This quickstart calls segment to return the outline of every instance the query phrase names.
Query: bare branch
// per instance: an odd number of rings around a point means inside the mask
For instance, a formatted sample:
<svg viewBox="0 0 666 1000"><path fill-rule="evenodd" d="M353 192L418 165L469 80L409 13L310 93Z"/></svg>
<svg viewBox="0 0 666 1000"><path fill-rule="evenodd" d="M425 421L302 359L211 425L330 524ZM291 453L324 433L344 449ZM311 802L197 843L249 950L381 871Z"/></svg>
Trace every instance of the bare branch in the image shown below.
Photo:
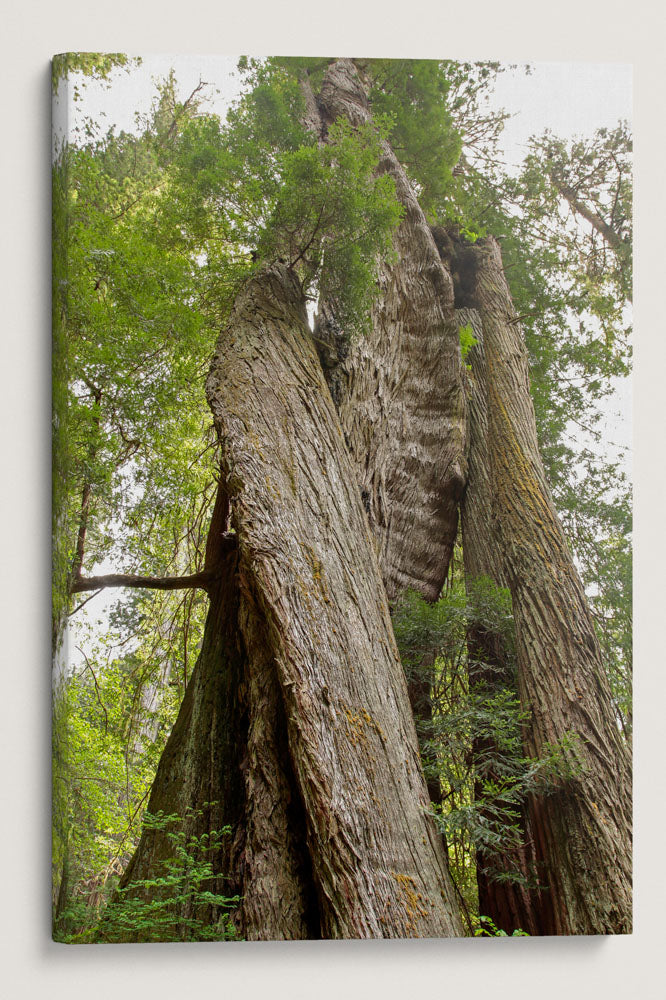
<svg viewBox="0 0 666 1000"><path fill-rule="evenodd" d="M88 597L81 602L70 612L69 611L68 617L70 618L80 610L80 609L101 592L100 590L96 590Z"/></svg>
<svg viewBox="0 0 666 1000"><path fill-rule="evenodd" d="M211 571L204 571L194 574L182 576L153 577L130 574L111 574L94 577L79 577L72 583L71 593L99 590L111 587L125 587L143 589L152 589L168 591L172 590L196 588L207 589L216 578L217 574ZM235 543L233 536L222 540L228 550L232 548Z"/></svg>
<svg viewBox="0 0 666 1000"><path fill-rule="evenodd" d="M96 676L88 657L84 651L79 645L76 647L84 658L86 665L90 672L93 678L97 698L98 702L104 713L105 719L105 733L108 733L108 714L105 706L102 700L98 683Z"/></svg>
<svg viewBox="0 0 666 1000"><path fill-rule="evenodd" d="M551 177L556 188L569 204L572 209L588 221L607 241L610 246L616 251L626 249L626 244L622 239L599 215L578 199L574 191L552 172Z"/></svg>

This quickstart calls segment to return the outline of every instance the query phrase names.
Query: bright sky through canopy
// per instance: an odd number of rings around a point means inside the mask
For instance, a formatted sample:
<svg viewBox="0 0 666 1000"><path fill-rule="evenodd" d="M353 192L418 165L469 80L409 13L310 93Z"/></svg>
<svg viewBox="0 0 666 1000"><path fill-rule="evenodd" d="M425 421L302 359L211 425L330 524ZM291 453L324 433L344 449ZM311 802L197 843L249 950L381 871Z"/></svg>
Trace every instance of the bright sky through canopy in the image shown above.
<svg viewBox="0 0 666 1000"><path fill-rule="evenodd" d="M505 108L514 116L505 128L504 143L508 160L520 156L520 147L529 136L548 128L564 139L578 133L589 134L599 127L612 126L620 119L632 119L632 68L629 64L552 62L532 64L532 72L527 76L521 66L499 75L492 106ZM239 76L236 70L238 56L188 55L167 55L143 55L142 64L128 72L114 71L111 85L87 81L84 99L75 108L74 124L80 123L84 116L100 119L104 126L115 124L118 130L135 131L135 112L147 113L155 93L154 80L163 78L174 68L181 96L185 98L201 80L209 82L210 109L223 116L228 103L238 93Z"/></svg>

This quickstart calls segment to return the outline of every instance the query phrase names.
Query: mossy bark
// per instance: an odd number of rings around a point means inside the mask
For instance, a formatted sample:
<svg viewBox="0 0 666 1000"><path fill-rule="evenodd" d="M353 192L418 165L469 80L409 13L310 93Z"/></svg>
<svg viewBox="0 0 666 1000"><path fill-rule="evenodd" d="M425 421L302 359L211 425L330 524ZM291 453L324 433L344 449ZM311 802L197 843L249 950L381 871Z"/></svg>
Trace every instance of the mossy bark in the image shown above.
<svg viewBox="0 0 666 1000"><path fill-rule="evenodd" d="M394 260L381 263L378 276L379 292L371 311L370 329L363 337L354 337L339 326L334 302L321 301L315 327L316 342L354 467L358 487L373 537L389 602L411 587L429 601L437 601L447 576L458 528L458 503L466 480L465 435L465 398L451 275L441 260L429 226L408 177L389 144L384 141L377 171L391 177L405 214L393 238ZM328 68L317 102L320 135L340 116L359 126L372 120L368 99L356 69L350 60L340 60ZM425 760L432 733L431 661L409 680L408 690ZM430 776L427 789L432 802L442 803L442 792L438 777Z"/></svg>
<svg viewBox="0 0 666 1000"><path fill-rule="evenodd" d="M478 578L488 578L498 587L507 587L499 525L494 509L491 461L488 449L487 370L481 316L475 309L463 308L456 311L459 327L470 327L477 342L467 356L468 367L466 380L467 412L468 479L461 507L461 520L465 579L468 590ZM497 927L511 935L518 928L532 935L544 934L552 924L550 893L537 889L538 868L527 808L523 807L515 818L520 841L514 848L493 852L477 851L477 883L480 914L490 917ZM470 693L500 686L517 693L517 679L503 637L496 631L476 626L469 629L468 646L470 659L475 666L469 672ZM474 761L498 758L496 746L487 738L474 740L472 751ZM481 799L481 786L478 777L475 786L475 797ZM499 873L513 873L513 879L498 878ZM499 776L486 772L483 776L487 781ZM477 665L486 663L487 669Z"/></svg>
<svg viewBox="0 0 666 1000"><path fill-rule="evenodd" d="M531 713L525 743L531 757L538 758L553 744L572 733L577 736L567 756L573 772L553 794L531 798L530 819L540 876L550 893L550 918L541 933L566 934L628 933L631 929L631 759L619 729L596 635L582 585L550 495L538 447L534 410L530 394L527 352L504 275L499 246L490 236L467 250L466 293L481 319L487 374L487 435L493 520L498 528L504 574L511 591L516 628L519 691L523 707Z"/></svg>

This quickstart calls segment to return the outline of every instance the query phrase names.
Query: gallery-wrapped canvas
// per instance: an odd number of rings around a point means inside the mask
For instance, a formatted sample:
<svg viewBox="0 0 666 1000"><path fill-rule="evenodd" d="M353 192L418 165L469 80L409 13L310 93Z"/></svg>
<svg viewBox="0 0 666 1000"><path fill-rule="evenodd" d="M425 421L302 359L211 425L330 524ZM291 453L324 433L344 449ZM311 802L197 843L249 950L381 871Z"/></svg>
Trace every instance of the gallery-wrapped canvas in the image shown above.
<svg viewBox="0 0 666 1000"><path fill-rule="evenodd" d="M148 57L72 52L53 62L54 425L53 564L53 934L66 943L623 934L631 932L631 514L626 423L613 421L627 399L632 280L630 82L626 67L525 67L413 59ZM548 121L554 90L577 83L587 94L587 119ZM501 98L533 107L517 140Z"/></svg>

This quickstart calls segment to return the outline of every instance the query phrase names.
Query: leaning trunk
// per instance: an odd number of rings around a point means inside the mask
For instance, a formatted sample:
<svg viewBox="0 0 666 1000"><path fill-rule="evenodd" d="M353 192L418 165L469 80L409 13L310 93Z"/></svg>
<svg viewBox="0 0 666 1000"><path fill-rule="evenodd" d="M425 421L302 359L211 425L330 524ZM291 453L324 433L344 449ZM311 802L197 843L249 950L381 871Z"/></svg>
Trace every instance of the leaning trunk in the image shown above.
<svg viewBox="0 0 666 1000"><path fill-rule="evenodd" d="M480 314L487 367L487 445L490 462L494 517L499 529L505 575L511 591L516 628L519 689L523 707L531 713L526 742L530 756L538 758L563 739L568 773L553 793L531 798L530 817L540 874L550 893L551 918L543 933L568 934L622 933L631 931L631 774L629 752L620 734L598 644L584 591L551 499L539 453L533 404L530 397L527 353L503 272L499 246L489 237L466 249L460 268L468 303Z"/></svg>
<svg viewBox="0 0 666 1000"><path fill-rule="evenodd" d="M308 332L303 300L295 276L278 264L252 281L243 292L219 341L208 382L208 392L222 449L222 484L230 503L230 523L238 548L224 554L212 596L202 652L156 778L150 808L182 812L184 805L217 802L201 819L205 829L228 822L234 827L223 860L230 888L243 895L236 921L246 938L447 936L462 933L441 841L430 816L404 678L393 639L387 602L368 526L339 423ZM143 837L130 876L149 868L161 849L158 835Z"/></svg>
<svg viewBox="0 0 666 1000"><path fill-rule="evenodd" d="M490 456L488 451L487 370L480 314L475 310L461 307L456 314L460 327L471 327L477 343L470 351L467 377L468 455L468 480L461 506L464 569L467 588L481 578L489 579L497 587L506 587L499 527L493 512L493 492ZM514 821L517 825L520 843L514 847L490 853L476 850L479 913L491 918L495 925L509 935L519 928L532 935L542 934L552 923L550 915L550 895L537 889L537 863L527 810L524 806ZM469 628L468 647L470 660L469 685L471 693L499 686L516 691L516 678L502 635L478 625ZM488 738L474 740L472 751L476 773L475 796L480 799L479 762L498 758L496 748ZM484 780L494 780L498 775L485 771Z"/></svg>

